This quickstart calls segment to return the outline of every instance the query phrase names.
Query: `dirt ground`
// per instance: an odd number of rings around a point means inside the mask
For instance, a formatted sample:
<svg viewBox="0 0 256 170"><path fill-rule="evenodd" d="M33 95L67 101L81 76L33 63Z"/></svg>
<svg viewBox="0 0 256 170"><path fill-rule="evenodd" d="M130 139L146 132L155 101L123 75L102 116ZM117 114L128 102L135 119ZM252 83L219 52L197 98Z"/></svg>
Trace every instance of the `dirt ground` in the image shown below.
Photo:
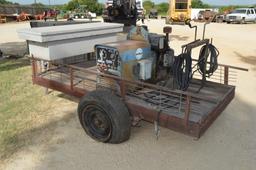
<svg viewBox="0 0 256 170"><path fill-rule="evenodd" d="M237 25L219 24L212 24L207 26L206 37L210 37L214 38L213 42L219 48L221 55L218 60L222 63L249 68L250 72L239 72L238 77L236 95L235 99L207 131L203 137L197 140L179 133L163 128L160 129L160 137L157 141L154 135L154 125L144 122L140 128L132 128L132 134L130 140L122 144L116 145L98 143L87 136L79 124L76 112L77 103L70 98L65 99L61 99L56 109L48 110L48 112L55 112L58 116L44 125L43 130L37 130L33 138L33 142L28 146L23 148L10 158L7 163L3 168L8 170L11 169L22 169L26 170L35 169L39 170L50 169L90 169L94 170L102 169L106 170L123 169L150 169L201 170L231 169L234 170L251 170L256 168L256 102L255 98L256 86L256 24ZM193 40L194 31L184 26L173 26L173 32L171 36L171 45L176 51L177 55L180 51L180 45ZM16 34L16 28L28 27L28 23L10 24L0 25L0 33L1 31L0 43L20 42ZM156 32L161 33L164 25L164 20L152 20L146 22L151 32ZM199 24L199 37L201 37L202 28L203 24Z"/></svg>

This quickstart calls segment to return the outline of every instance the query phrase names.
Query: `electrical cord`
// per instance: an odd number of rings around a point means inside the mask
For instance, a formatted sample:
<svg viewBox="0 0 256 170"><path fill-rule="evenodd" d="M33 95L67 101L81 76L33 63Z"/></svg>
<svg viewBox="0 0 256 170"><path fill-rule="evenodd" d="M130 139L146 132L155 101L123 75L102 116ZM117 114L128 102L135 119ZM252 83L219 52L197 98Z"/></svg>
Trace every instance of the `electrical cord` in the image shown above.
<svg viewBox="0 0 256 170"><path fill-rule="evenodd" d="M192 78L192 59L190 54L186 52L184 52L175 58L174 65L173 69L174 77L178 86L178 89L181 90L186 91L189 86L190 82Z"/></svg>
<svg viewBox="0 0 256 170"><path fill-rule="evenodd" d="M214 72L218 69L218 60L219 52L215 46L211 44L209 44L204 46L203 46L200 51L198 62L198 70L201 75L204 75L204 70L205 72L205 76L209 78L210 77L212 76ZM208 57L210 57L210 61L208 63Z"/></svg>
<svg viewBox="0 0 256 170"><path fill-rule="evenodd" d="M203 46L200 51L198 63L199 64L195 65L192 69L192 59L191 55L186 48L183 52L183 53L176 57L173 66L173 72L175 80L179 90L183 90L184 91L188 89L191 80L193 76L194 72L199 71L200 74L204 76L208 77L212 76L214 72L218 69L218 60L219 52L216 47L211 44L210 44ZM193 68L196 67L197 65L197 70L192 73ZM208 57L210 57L210 61L208 63Z"/></svg>

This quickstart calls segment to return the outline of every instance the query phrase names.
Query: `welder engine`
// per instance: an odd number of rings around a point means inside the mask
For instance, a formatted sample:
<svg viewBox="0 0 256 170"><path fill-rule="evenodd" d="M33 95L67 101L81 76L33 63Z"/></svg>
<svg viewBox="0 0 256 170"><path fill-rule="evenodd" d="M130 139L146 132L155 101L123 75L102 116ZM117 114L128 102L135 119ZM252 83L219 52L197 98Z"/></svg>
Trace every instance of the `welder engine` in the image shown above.
<svg viewBox="0 0 256 170"><path fill-rule="evenodd" d="M215 72L218 66L217 63L218 51L212 44L208 44L209 40L197 40L185 46L182 54L178 56L174 56L174 50L169 47L169 35L172 31L171 27L165 27L164 32L167 36L152 33L148 33L147 29L138 26L136 27L132 27L127 37L127 40L99 45L95 45L96 52L97 66L99 71L108 74L114 75L126 80L139 81L155 84L169 88L183 90L187 90L193 75L191 51L192 48L198 46L205 44L202 48L197 65L197 71L202 74L204 80ZM210 55L210 63L208 71L207 69L207 59Z"/></svg>
<svg viewBox="0 0 256 170"><path fill-rule="evenodd" d="M118 42L104 44L102 45L95 45L96 53L98 70L102 72L118 76L124 79L129 80L137 80L154 83L157 83L170 77L170 73L174 58L174 51L169 47L167 38L163 35L153 34L148 33L143 27L133 27L129 32L127 40Z"/></svg>

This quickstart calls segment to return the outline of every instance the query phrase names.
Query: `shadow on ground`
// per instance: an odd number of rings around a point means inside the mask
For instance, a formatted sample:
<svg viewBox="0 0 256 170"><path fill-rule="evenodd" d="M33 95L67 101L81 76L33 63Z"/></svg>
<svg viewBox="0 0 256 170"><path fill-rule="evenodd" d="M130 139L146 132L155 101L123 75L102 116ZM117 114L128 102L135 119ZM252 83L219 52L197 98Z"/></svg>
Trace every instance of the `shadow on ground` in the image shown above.
<svg viewBox="0 0 256 170"><path fill-rule="evenodd" d="M189 38L189 36L185 36L175 35L170 35L170 40L173 41L177 40L180 41L187 41Z"/></svg>
<svg viewBox="0 0 256 170"><path fill-rule="evenodd" d="M239 56L240 61L241 61L252 66L254 68L252 68L255 72L256 70L256 56L245 56L237 52L233 52L237 55L238 58Z"/></svg>
<svg viewBox="0 0 256 170"><path fill-rule="evenodd" d="M155 169L159 166L163 169L175 169L174 163L183 169L198 169L205 166L214 167L218 166L215 162L220 162L222 166L226 167L234 166L238 169L244 168L249 170L254 166L255 154L251 151L256 148L255 139L255 106L249 104L245 102L237 97L234 101L214 123L200 140L195 141L191 138L161 127L161 135L157 141L154 135L154 125L147 123L142 123L142 128L133 128L130 140L122 144L112 145L96 142L85 135L83 130L80 126L73 112L57 120L51 122L41 127L24 132L19 135L22 139L27 140L35 134L34 138L41 136L50 131L52 135L47 137L44 141L50 143L38 153L36 152L33 154L42 154L33 156L39 156L43 155L42 163L36 163L35 169L101 169L102 164L107 169L140 169ZM239 160L247 159L246 166ZM51 137L56 139L55 142L49 142ZM26 159L26 155L23 155L21 163ZM152 160L151 158L145 159L149 155L154 155ZM180 160L180 158L187 160L187 164ZM62 126L57 122L65 122ZM26 146L32 144L29 141ZM163 161L168 157L167 162ZM197 152L197 157L193 156ZM39 143L33 143L34 146Z"/></svg>
<svg viewBox="0 0 256 170"><path fill-rule="evenodd" d="M79 103L80 99L72 96L66 95L68 94L61 93L57 95L58 97L74 102Z"/></svg>
<svg viewBox="0 0 256 170"><path fill-rule="evenodd" d="M57 127L59 122L63 122L68 123L70 120L75 118L76 114L74 113L68 113L64 115L66 116L61 117L61 118L50 121L48 123L38 127L24 131L18 134L19 135L12 136L4 140L5 144L9 147L4 148L6 149L4 153L7 153L4 155L0 153L0 161L10 157L21 149L21 148L28 147L35 142L34 140L38 138L38 136L39 136L46 132L47 135L44 135L43 139L41 141L37 141L40 145L40 142L47 142L52 137L51 132Z"/></svg>
<svg viewBox="0 0 256 170"><path fill-rule="evenodd" d="M0 71L7 71L30 65L30 63L29 59L25 58L24 55L26 54L27 50L26 42L11 42L9 43L1 43L0 45L0 49L3 53L2 57L0 57Z"/></svg>
<svg viewBox="0 0 256 170"><path fill-rule="evenodd" d="M29 59L24 57L20 58L16 59L18 58L14 58L14 60L11 56L11 58L6 58L0 59L0 72L3 71L8 71L16 69L23 67L28 66L30 65L30 61Z"/></svg>
<svg viewBox="0 0 256 170"><path fill-rule="evenodd" d="M67 126L69 127L63 127L59 133L63 134L62 139L66 143L56 144L43 151L46 153L43 164L37 165L36 169L81 169L85 164L88 169L94 168L97 169L97 164L101 164L108 167L105 169L121 169L125 168L130 169L136 168L136 166L143 165L139 169L145 166L152 169L156 169L155 164L162 164L161 160L167 157L173 161L170 162L178 162L181 157L190 162L188 164L195 167L191 169L196 169L196 166L200 167L201 164L212 164L211 160L216 159L221 162L225 161L230 163L231 162L239 166L243 165L238 163L240 159L246 159L248 154L254 154L249 150L255 147L255 143L253 144L254 137L250 135L254 133L255 114L254 116L255 107L246 103L239 99L236 99L232 105L240 105L239 109L229 107L210 128L200 140L195 141L191 138L164 128L161 128L161 134L159 140L156 140L153 130L154 126L148 123L142 123L142 128L133 128L130 140L122 144L116 145L112 145L99 143L92 140L87 136L83 136L82 129L77 129L76 126L77 121L71 121ZM218 155L224 155L217 158L213 155L199 159L193 159L194 152L200 155L211 155L212 151ZM145 158L144 155L153 155L158 158L153 164ZM250 152L244 157L242 156L236 160L237 159L231 156L245 151ZM226 148L238 147L236 146L242 142L244 142L239 149L226 151ZM255 156L247 162L249 167L253 165L252 161ZM116 162L120 162L116 168ZM191 163L195 160L195 164ZM183 165L184 169L187 167ZM69 131L66 129L72 129ZM176 153L174 157L173 153Z"/></svg>
<svg viewBox="0 0 256 170"><path fill-rule="evenodd" d="M27 47L26 42L10 42L6 43L1 43L0 45L0 49L3 53L4 56L10 56L8 55L19 57L23 57L24 55L27 51Z"/></svg>

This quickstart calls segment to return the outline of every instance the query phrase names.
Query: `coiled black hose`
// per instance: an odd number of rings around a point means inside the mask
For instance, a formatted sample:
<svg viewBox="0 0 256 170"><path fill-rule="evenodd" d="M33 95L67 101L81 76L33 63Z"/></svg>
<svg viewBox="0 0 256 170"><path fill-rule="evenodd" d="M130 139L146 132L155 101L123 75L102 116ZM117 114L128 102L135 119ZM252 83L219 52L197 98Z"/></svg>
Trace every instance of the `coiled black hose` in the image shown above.
<svg viewBox="0 0 256 170"><path fill-rule="evenodd" d="M183 53L181 54L175 58L174 64L173 67L173 72L175 80L179 90L184 90L185 92L189 86L190 82L192 78L192 59L189 53Z"/></svg>
<svg viewBox="0 0 256 170"><path fill-rule="evenodd" d="M192 73L193 68L196 66L198 67L197 69L201 75L206 76L203 78L212 76L214 72L218 69L218 60L219 52L216 47L211 44L209 44L202 47L199 56L198 64L196 65L192 68L192 58L189 52L188 53L186 48L185 52L176 57L173 66L173 72L176 83L179 90L184 90L184 91L188 89L190 82L193 76L194 72ZM210 57L210 61L208 63L208 57Z"/></svg>
<svg viewBox="0 0 256 170"><path fill-rule="evenodd" d="M204 70L205 72L205 76L208 77L212 76L214 72L218 69L218 60L219 52L215 46L211 44L210 44L203 46L200 51L198 63L198 70L201 75L204 75ZM210 57L210 61L208 63L208 57Z"/></svg>

